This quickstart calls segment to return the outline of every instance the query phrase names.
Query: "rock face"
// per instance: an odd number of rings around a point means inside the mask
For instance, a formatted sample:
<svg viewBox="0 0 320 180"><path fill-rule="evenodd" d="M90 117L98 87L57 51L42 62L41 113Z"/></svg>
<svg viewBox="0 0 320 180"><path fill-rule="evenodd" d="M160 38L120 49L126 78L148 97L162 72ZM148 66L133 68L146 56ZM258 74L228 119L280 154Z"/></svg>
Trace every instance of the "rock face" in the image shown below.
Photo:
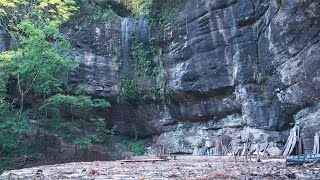
<svg viewBox="0 0 320 180"><path fill-rule="evenodd" d="M95 23L89 23L91 19L85 17L85 15L80 13L80 14L72 19L65 29L65 33L69 36L76 50L76 57L80 62L80 67L76 75L72 80L74 84L81 84L85 85L85 88L88 93L105 97L113 101L116 101L116 97L120 94L119 78L117 72L117 53L116 51L120 43L119 39L121 31L119 28L121 20L112 18L112 15L109 20L104 22L96 21L92 21Z"/></svg>
<svg viewBox="0 0 320 180"><path fill-rule="evenodd" d="M121 17L107 9L108 17L102 19L86 12L81 8L79 13L70 20L64 27L64 31L69 37L76 50L76 57L80 62L79 69L71 79L72 83L78 86L77 89L85 90L85 92L94 96L105 98L112 103L112 107L109 111L105 113L107 124L111 127L117 126L117 131L120 135L145 137L149 137L158 133L153 121L160 119L161 109L165 106L151 101L134 103L124 101L121 96L122 82L122 77L132 77L134 73L134 67L131 52L133 41L133 34L137 35L135 38L145 41L149 40L148 28L146 25L146 18L129 18ZM153 86L153 79L140 78L139 83L147 88Z"/></svg>
<svg viewBox="0 0 320 180"><path fill-rule="evenodd" d="M317 103L320 96L320 63L319 59L320 41L320 2L316 0L260 0L256 1L240 0L187 0L180 3L172 23L166 25L164 41L158 46L161 50L160 56L163 61L163 70L165 74L165 92L166 100L162 102L154 101L140 101L136 103L118 102L121 90L120 76L130 71L130 58L122 58L123 64L122 70L117 71L116 65L117 59L113 48L122 46L126 41L120 38L123 31L120 20L100 26L89 24L83 24L84 28L79 31L84 34L76 38L76 41L88 46L76 46L78 50L78 56L82 63L77 78L77 82L85 82L89 84L88 91L95 95L105 97L113 102L113 106L108 115L111 124L117 124L119 133L127 135L138 132L143 136L160 135L157 144L166 146L170 152L192 153L192 147L199 145L204 136L218 136L223 133L232 136L235 141L240 142L252 136L255 142L270 141L284 143L288 129L297 124L302 125L302 136L308 139L304 144L305 152L309 152L313 144L312 139L315 131L319 131L320 124ZM154 81L154 77L150 77L149 82Z"/></svg>

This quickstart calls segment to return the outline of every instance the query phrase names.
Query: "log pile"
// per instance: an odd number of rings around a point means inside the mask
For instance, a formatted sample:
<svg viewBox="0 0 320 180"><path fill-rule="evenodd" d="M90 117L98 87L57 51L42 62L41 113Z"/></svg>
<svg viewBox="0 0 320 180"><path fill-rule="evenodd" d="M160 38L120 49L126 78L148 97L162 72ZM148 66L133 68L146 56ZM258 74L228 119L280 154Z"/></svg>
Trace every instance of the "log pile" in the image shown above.
<svg viewBox="0 0 320 180"><path fill-rule="evenodd" d="M296 125L291 129L290 134L286 143L283 149L284 150L280 150L274 142L253 143L248 139L240 144L237 143L231 144L231 137L225 135L221 135L213 144L215 144L212 149L215 155L233 155L237 163L237 157L240 156L245 157L245 160L248 161L248 155L251 161L251 155L256 155L258 160L260 159L260 155L278 156L280 155L287 156L286 163L289 166L293 165L297 165L305 163L312 163L320 161L320 141L319 132L315 133L314 140L313 155L303 155L303 140L300 134L300 127ZM195 148L192 154L196 156L200 155L204 155L201 148ZM297 156L289 156L293 154Z"/></svg>
<svg viewBox="0 0 320 180"><path fill-rule="evenodd" d="M218 153L222 155L227 155L231 152L230 147L230 143L232 138L229 136L225 135L221 135L219 141L220 148L218 148Z"/></svg>
<svg viewBox="0 0 320 180"><path fill-rule="evenodd" d="M295 126L290 130L290 134L286 143L284 147L284 149L282 155L287 156L287 155L291 155L293 152L295 148L296 150L296 152L294 153L298 154L298 155L303 153L302 144L302 139L300 135L300 128L299 126Z"/></svg>

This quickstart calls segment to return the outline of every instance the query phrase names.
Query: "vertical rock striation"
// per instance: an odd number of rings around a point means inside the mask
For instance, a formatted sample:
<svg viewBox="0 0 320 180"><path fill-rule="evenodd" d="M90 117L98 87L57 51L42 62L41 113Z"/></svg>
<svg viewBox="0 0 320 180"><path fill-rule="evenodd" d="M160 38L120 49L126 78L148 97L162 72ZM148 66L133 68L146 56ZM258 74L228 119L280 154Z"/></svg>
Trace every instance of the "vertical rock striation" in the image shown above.
<svg viewBox="0 0 320 180"><path fill-rule="evenodd" d="M130 59L130 31L137 31L141 34L147 34L145 21L131 22L130 18L120 18L114 23L99 26L83 23L83 28L78 31L83 35L77 36L75 46L78 50L78 56L82 63L77 78L77 82L85 82L89 85L88 89L92 94L105 97L114 101L113 107L108 116L111 122L119 125L119 132L128 135L134 131L138 131L146 136L159 135L158 144L163 145L172 152L190 153L193 146L200 145L202 136L226 134L232 136L235 142L239 142L251 137L257 142L270 141L281 143L285 140L286 131L296 124L302 125L302 134L307 140L304 147L306 152L310 152L314 132L319 131L318 100L320 96L320 63L319 59L320 41L320 2L316 0L206 0L187 0L179 3L179 9L173 16L173 22L165 26L165 41L161 43L161 57L165 74L165 102L150 101L141 101L137 103L118 102L121 89L120 79L122 75L132 75L133 68ZM116 54L112 50L117 47L121 47L122 53L122 68L117 72L116 63ZM150 77L149 82L154 81L154 77Z"/></svg>
<svg viewBox="0 0 320 180"><path fill-rule="evenodd" d="M272 131L285 131L297 123L303 126L303 136L307 139L311 139L314 133L319 130L317 121L306 118L298 119L294 117L297 112L316 103L319 96L319 68L320 64L318 52L320 45L319 41L320 23L319 19L320 3L316 1L284 0L285 1L268 0L250 1L246 0L234 1L236 0L220 1L215 0L201 1L189 0L181 5L178 23L172 24L167 33L170 37L164 49L165 68L167 72L167 93L172 101L171 106L173 117L190 128L185 128L182 136L178 137L164 135L161 140L165 145L170 147L170 139L177 138L188 144L194 144L194 140L185 140L189 135L197 139L204 134L214 134L219 131L228 135L241 134L241 131L254 131L258 129L272 133ZM262 140L282 142L283 138L270 137ZM305 143L305 150L310 149L314 143L310 141ZM230 128L230 122L238 122L237 128ZM199 126L193 121L202 121L205 127ZM175 147L176 139L171 146L175 150L180 149ZM231 116L233 120L223 122ZM306 128L314 130L308 134ZM215 128L218 124L222 131ZM199 127L195 136L195 127ZM261 141L258 137L253 141ZM180 132L176 128L173 132ZM314 122L311 126L307 124ZM201 131L207 129L206 133Z"/></svg>

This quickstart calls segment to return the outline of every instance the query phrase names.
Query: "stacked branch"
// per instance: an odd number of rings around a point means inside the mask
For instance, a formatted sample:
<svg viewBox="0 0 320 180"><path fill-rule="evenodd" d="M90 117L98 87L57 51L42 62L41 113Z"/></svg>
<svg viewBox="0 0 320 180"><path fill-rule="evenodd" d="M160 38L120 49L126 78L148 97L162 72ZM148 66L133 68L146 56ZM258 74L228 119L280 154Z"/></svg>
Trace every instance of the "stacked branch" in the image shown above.
<svg viewBox="0 0 320 180"><path fill-rule="evenodd" d="M284 147L283 154L285 156L292 154L293 150L296 148L297 151L296 154L301 154L303 153L302 144L302 138L300 136L300 127L298 126L294 126L291 130L287 141Z"/></svg>

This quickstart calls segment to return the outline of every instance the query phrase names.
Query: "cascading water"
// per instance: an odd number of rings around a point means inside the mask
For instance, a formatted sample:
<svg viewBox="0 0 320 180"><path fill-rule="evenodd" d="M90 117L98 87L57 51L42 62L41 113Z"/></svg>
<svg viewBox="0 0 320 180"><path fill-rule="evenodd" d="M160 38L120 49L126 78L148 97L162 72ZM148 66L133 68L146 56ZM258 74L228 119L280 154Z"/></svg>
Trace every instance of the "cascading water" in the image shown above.
<svg viewBox="0 0 320 180"><path fill-rule="evenodd" d="M121 62L122 60L121 74L125 74L123 75L128 76L130 75L131 66L130 59L130 48L131 50L130 43L130 22L130 18L122 18L121 21Z"/></svg>
<svg viewBox="0 0 320 180"><path fill-rule="evenodd" d="M122 45L122 50L128 49L129 33L129 18L122 18L121 21L121 32L122 37L121 41Z"/></svg>
<svg viewBox="0 0 320 180"><path fill-rule="evenodd" d="M122 66L120 71L122 75L124 75L128 77L130 77L134 74L133 72L133 68L131 52L131 48L133 43L136 42L142 42L147 45L149 41L149 34L147 23L147 19L144 17L134 18L130 18L126 17L121 19L121 56Z"/></svg>
<svg viewBox="0 0 320 180"><path fill-rule="evenodd" d="M137 29L139 38L139 42L140 41L147 45L149 44L149 31L147 23L147 18L145 17L139 17L136 29Z"/></svg>

